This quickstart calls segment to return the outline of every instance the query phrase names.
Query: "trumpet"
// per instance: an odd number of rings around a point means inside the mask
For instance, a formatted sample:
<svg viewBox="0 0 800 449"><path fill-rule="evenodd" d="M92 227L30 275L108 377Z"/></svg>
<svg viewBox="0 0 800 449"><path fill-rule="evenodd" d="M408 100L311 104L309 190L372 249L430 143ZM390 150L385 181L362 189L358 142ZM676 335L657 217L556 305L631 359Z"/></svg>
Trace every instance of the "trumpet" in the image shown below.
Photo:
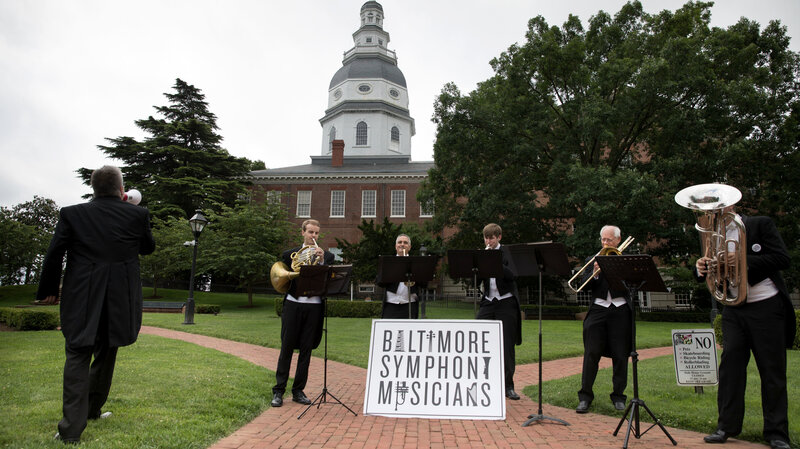
<svg viewBox="0 0 800 449"><path fill-rule="evenodd" d="M578 287L573 286L573 284L578 282L589 267L593 267L593 265L597 256L619 255L635 240L632 236L628 236L618 247L604 247L597 253L579 270L578 270L568 282L568 287L578 294L590 281L593 277L597 276L600 270L593 270L592 275L582 284Z"/></svg>
<svg viewBox="0 0 800 449"><path fill-rule="evenodd" d="M316 258L316 251L318 247L316 240L312 239L314 245L305 245L290 255L291 261L291 269L282 261L275 262L272 266L270 272L270 280L273 287L278 293L285 293L288 291L290 282L294 279L299 276L302 266L321 265L323 260Z"/></svg>

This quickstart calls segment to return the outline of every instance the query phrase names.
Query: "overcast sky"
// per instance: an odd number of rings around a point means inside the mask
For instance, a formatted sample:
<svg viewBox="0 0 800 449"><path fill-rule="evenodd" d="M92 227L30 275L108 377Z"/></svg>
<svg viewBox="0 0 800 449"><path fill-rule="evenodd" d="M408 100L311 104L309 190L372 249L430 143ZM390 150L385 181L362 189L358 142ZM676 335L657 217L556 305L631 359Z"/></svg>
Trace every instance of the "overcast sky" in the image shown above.
<svg viewBox="0 0 800 449"><path fill-rule="evenodd" d="M171 91L177 77L201 89L218 121L225 148L233 155L264 161L269 168L306 164L321 151L322 132L319 122L327 105L327 90L331 77L341 66L343 53L353 47L352 33L358 29L361 0L268 1L263 0L0 0L0 206L8 207L31 199L36 195L53 199L61 207L84 201L80 197L90 190L78 180L75 169L120 163L106 158L96 147L108 138L123 136L144 137L133 122L155 114L153 107L168 104L163 94ZM466 94L493 74L488 62L516 42L523 42L528 19L542 14L550 25L562 25L571 12L585 22L600 9L615 14L625 2L621 0L383 0L384 28L390 35L389 49L394 50L408 86L411 115L416 121L416 136L412 138L412 161L431 160L436 127L431 122L433 101L445 83L453 82ZM764 25L777 18L788 28L793 51L800 51L800 0L718 0L712 10L712 26L728 27L744 15ZM677 9L686 2L676 0L642 0L646 12Z"/></svg>

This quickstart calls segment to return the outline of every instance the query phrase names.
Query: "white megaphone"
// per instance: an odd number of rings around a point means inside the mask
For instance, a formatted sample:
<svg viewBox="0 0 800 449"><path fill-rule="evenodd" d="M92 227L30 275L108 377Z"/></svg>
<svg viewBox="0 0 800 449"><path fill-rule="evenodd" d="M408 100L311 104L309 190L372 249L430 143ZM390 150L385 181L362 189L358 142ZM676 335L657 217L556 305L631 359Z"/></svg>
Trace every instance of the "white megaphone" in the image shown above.
<svg viewBox="0 0 800 449"><path fill-rule="evenodd" d="M138 205L141 202L142 198L141 192L135 189L132 189L124 193L122 198L124 202L128 202L134 205Z"/></svg>

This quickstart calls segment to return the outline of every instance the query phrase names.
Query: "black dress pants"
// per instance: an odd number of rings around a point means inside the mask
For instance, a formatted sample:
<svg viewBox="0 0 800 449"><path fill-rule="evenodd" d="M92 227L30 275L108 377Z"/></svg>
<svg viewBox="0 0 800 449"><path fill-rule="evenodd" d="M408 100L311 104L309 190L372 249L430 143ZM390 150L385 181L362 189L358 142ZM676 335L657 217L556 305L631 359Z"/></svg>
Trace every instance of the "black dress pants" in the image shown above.
<svg viewBox="0 0 800 449"><path fill-rule="evenodd" d="M294 380L292 388L293 393L302 391L306 387L311 354L315 346L316 327L323 318L323 305L302 303L285 300L282 314L281 347L276 373L276 384L273 388L273 393L284 393L287 385L293 352L296 347L299 351Z"/></svg>
<svg viewBox="0 0 800 449"><path fill-rule="evenodd" d="M514 296L505 299L490 301L485 298L481 300L476 319L500 320L503 325L504 370L505 378L505 389L514 389L514 382L513 378L515 371L515 345L517 336L519 332L518 325L518 321L520 317L520 312L518 302Z"/></svg>
<svg viewBox="0 0 800 449"><path fill-rule="evenodd" d="M593 387L597 374L599 361L606 354L610 354L613 368L612 381L613 390L610 396L611 400L625 402L627 398L624 392L627 385L628 359L631 348L631 308L627 305L603 307L599 305L592 304L586 318L583 323L583 338L585 350L584 354L581 389L578 394L579 400L591 402L594 398Z"/></svg>
<svg viewBox="0 0 800 449"><path fill-rule="evenodd" d="M383 303L382 318L387 319L409 319L409 308L410 306L411 319L417 319L419 314L419 302L412 302L411 305L407 304L397 304L386 302Z"/></svg>
<svg viewBox="0 0 800 449"><path fill-rule="evenodd" d="M761 379L761 396L764 421L763 426L763 435L766 441L777 439L788 442L789 438L788 433L786 371L786 357L783 306L779 295L768 299L736 307L726 307L722 314L723 348L719 370L720 378L718 393L718 428L732 435L737 435L741 432L745 409L745 393L747 377L747 369L752 351Z"/></svg>
<svg viewBox="0 0 800 449"><path fill-rule="evenodd" d="M87 424L87 419L95 419L100 416L101 410L108 397L111 385L118 347L108 347L105 342L97 342L94 347L74 348L66 347L66 359L64 368L63 387L63 417L58 425L59 434L64 441L78 441Z"/></svg>

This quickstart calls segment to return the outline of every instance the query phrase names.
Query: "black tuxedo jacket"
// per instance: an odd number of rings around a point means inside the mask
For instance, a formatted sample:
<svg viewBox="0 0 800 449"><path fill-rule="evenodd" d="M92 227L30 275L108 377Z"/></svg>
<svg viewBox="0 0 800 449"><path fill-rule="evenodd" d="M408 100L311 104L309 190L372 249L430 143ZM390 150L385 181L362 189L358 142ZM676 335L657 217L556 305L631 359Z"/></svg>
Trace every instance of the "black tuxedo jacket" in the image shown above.
<svg viewBox="0 0 800 449"><path fill-rule="evenodd" d="M314 348L318 347L321 341L324 318L324 314L321 314L319 319L316 323L311 323L314 334ZM291 254L301 249L303 247L296 247L291 249L284 251L281 256L282 261L286 264L287 267L291 267L292 263ZM297 286L294 278L290 283L289 288L284 298L284 302L289 294L296 298L300 296L297 292ZM325 250L323 260L324 265L332 265L335 261L335 254ZM323 297L323 307L324 305L325 297ZM300 349L298 346L293 349Z"/></svg>
<svg viewBox="0 0 800 449"><path fill-rule="evenodd" d="M64 254L67 258L61 294L60 311L62 332L69 347L89 347L95 344L102 311L105 305L108 332L107 343L112 347L130 345L137 339L142 319L142 295L138 256L152 253L156 247L151 233L149 212L144 208L122 201L119 197L98 197L87 203L62 208L57 226L44 260L37 299L58 295Z"/></svg>
<svg viewBox="0 0 800 449"><path fill-rule="evenodd" d="M521 330L521 308L519 304L519 296L515 280L516 278L516 270L513 264L508 248L501 244L499 249L502 255L503 278L495 278L498 291L502 295L510 293L514 296L512 300L516 301L519 312L517 315L517 327L518 331L515 341L515 345L521 345L522 341ZM481 280L482 299L486 297L490 287L490 278L485 278Z"/></svg>
<svg viewBox="0 0 800 449"><path fill-rule="evenodd" d="M768 278L772 280L779 292L784 307L786 347L791 348L794 341L796 330L796 319L787 288L780 271L790 267L790 256L773 220L765 216L759 216L749 217L743 215L742 219L745 226L747 243L746 253L749 285L754 285Z"/></svg>

